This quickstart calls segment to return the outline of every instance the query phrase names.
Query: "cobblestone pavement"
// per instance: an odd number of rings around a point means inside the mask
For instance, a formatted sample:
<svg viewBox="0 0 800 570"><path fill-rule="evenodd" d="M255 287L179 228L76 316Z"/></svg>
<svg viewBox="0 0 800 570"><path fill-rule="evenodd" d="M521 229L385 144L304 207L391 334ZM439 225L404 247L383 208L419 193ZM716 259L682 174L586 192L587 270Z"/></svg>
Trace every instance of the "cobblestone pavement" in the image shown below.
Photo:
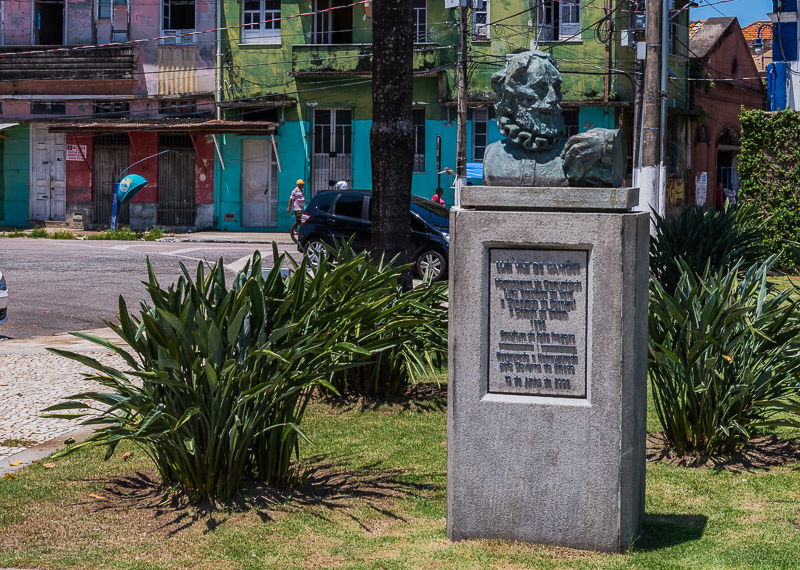
<svg viewBox="0 0 800 570"><path fill-rule="evenodd" d="M91 370L76 362L50 353L35 352L27 354L0 354L0 460L35 445L63 436L79 427L75 420L50 419L37 417L42 409L60 402L62 398L98 386L95 382L85 380L80 373ZM120 357L110 352L85 353L109 365L122 366Z"/></svg>

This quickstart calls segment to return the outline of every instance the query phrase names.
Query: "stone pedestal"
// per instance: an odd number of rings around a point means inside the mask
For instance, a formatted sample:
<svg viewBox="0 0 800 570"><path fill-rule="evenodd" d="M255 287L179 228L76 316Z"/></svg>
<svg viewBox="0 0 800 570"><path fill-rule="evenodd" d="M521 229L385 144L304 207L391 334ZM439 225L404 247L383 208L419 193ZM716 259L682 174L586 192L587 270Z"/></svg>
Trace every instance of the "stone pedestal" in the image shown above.
<svg viewBox="0 0 800 570"><path fill-rule="evenodd" d="M462 207L451 212L448 443L448 534L451 539L486 538L512 540L610 552L623 551L639 535L644 511L647 318L649 215L629 211L638 201L637 189L501 188L480 186L463 188Z"/></svg>

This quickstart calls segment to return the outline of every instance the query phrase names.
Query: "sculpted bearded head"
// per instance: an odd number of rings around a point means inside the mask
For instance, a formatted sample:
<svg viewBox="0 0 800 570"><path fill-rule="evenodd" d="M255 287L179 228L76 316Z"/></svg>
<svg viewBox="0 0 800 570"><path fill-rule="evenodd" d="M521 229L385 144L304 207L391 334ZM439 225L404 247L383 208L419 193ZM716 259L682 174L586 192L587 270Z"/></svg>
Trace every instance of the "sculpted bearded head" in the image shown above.
<svg viewBox="0 0 800 570"><path fill-rule="evenodd" d="M501 131L510 141L523 147L528 150L541 151L553 149L566 134L565 124L560 109L562 79L555 59L549 54L539 51L526 51L510 58L505 67L492 76L492 85L496 95L495 107L498 125Z"/></svg>

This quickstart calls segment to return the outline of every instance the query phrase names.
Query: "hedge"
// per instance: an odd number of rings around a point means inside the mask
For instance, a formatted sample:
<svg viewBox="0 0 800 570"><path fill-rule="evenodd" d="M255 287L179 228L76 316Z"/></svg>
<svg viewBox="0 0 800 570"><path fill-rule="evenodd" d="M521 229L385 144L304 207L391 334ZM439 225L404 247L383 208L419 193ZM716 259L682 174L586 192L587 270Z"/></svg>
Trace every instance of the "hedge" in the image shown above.
<svg viewBox="0 0 800 570"><path fill-rule="evenodd" d="M738 167L741 180L740 201L753 203L758 213L765 221L766 246L771 253L784 252L780 264L783 270L799 270L800 264L791 249L800 234L800 113L790 110L772 113L759 110L743 110L741 115L742 131L741 151L738 158Z"/></svg>

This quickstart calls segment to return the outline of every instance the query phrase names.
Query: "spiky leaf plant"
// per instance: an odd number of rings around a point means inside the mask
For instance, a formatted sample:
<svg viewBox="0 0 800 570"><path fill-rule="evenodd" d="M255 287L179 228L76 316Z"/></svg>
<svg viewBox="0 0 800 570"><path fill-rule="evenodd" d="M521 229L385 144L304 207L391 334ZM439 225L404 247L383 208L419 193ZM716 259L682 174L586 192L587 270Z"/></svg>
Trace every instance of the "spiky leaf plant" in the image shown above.
<svg viewBox="0 0 800 570"><path fill-rule="evenodd" d="M184 267L176 284L163 288L149 263L148 300L137 314L130 314L123 298L119 299L119 324L111 327L129 347L124 348L94 336L77 334L119 354L128 370L115 369L85 355L58 350L52 351L93 368L91 377L105 389L75 395L48 410L52 417L81 418L83 425L98 426L88 439L65 450L65 454L89 445L106 445L110 458L120 440L134 441L152 458L165 483L180 488L196 499L226 499L236 495L248 478L277 486L291 485L295 480L292 458L297 455L303 415L313 391L320 386L333 389L326 381L334 372L353 365L352 354L367 355L382 347L392 334L392 296L376 297L374 289L344 288L343 283L359 284L365 258L358 255L333 265L324 260L313 272L305 260L286 278L280 268L291 261L273 246L274 267L262 275L260 254L227 285L222 261L207 271L201 263L193 277ZM365 339L353 331L364 322L386 323Z"/></svg>
<svg viewBox="0 0 800 570"><path fill-rule="evenodd" d="M656 278L652 277L649 316L649 371L655 408L669 445L680 454L694 453L711 456L736 452L761 428L781 421L781 414L793 408L798 411L797 400L800 395L800 316L797 302L787 290L777 290L766 279L777 258L771 257L742 273L738 264L727 270L713 271L708 267L699 277L683 260L678 263L679 274L674 291L670 291Z"/></svg>

